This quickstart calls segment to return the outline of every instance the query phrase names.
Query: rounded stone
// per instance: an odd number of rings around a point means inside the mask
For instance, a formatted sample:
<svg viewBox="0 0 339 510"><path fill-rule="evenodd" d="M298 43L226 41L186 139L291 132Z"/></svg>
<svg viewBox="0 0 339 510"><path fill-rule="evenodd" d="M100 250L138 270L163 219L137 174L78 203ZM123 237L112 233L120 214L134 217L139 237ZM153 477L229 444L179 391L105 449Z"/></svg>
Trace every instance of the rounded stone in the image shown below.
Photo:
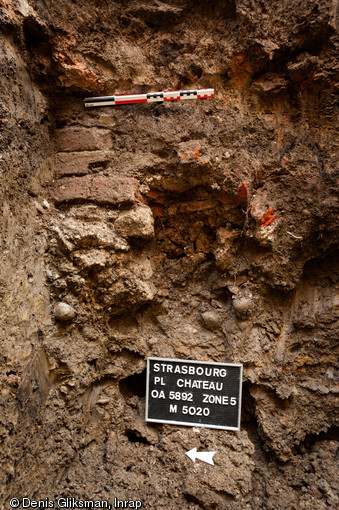
<svg viewBox="0 0 339 510"><path fill-rule="evenodd" d="M211 330L215 330L219 328L221 323L221 320L218 314L212 311L206 311L201 314L201 317L204 325L207 329Z"/></svg>
<svg viewBox="0 0 339 510"><path fill-rule="evenodd" d="M247 315L252 309L253 305L253 301L249 298L242 297L244 298L238 298L233 300L233 304L235 311L237 315L242 316Z"/></svg>
<svg viewBox="0 0 339 510"><path fill-rule="evenodd" d="M59 321L70 321L74 319L76 315L74 308L66 303L62 302L60 302L55 306L54 311L55 319Z"/></svg>
<svg viewBox="0 0 339 510"><path fill-rule="evenodd" d="M151 239L154 235L154 221L151 209L148 206L140 205L130 210L122 213L117 219L114 224L114 228L117 234L123 237L130 238L132 237L144 239Z"/></svg>

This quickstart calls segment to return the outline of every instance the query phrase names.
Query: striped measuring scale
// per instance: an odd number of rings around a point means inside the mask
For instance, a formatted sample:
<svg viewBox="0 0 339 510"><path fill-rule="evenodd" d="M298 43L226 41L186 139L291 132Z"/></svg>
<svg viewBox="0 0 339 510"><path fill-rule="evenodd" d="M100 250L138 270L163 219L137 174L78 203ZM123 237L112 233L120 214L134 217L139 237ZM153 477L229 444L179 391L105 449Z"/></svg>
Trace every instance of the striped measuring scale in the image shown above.
<svg viewBox="0 0 339 510"><path fill-rule="evenodd" d="M87 98L84 101L86 107L107 106L142 103L158 103L170 101L190 100L199 99L214 98L214 88L209 88L207 89L181 90L175 91L154 92L142 94L119 95Z"/></svg>

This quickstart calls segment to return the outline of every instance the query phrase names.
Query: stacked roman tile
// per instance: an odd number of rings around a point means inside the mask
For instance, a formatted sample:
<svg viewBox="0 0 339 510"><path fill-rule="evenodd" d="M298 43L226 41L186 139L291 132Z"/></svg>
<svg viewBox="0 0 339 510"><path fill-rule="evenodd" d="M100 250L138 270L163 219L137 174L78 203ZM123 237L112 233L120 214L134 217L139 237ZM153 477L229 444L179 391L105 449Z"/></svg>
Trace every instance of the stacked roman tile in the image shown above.
<svg viewBox="0 0 339 510"><path fill-rule="evenodd" d="M51 243L57 250L55 269L51 273L60 273L60 252L67 262L62 277L58 277L52 290L56 302L55 315L57 320L70 321L65 304L71 303L74 309L81 310L87 298L103 310L109 310L110 316L135 309L153 299L155 290L151 281L152 267L146 254L147 242L154 237L154 224L152 211L145 203L140 193L138 180L131 176L116 172L112 163L113 155L112 150L113 144L110 130L93 127L89 128L70 126L56 131L56 166L53 196L57 210L50 225L53 238ZM136 257L133 243L135 239L139 240ZM82 289L80 293L75 289L81 280Z"/></svg>
<svg viewBox="0 0 339 510"><path fill-rule="evenodd" d="M56 175L58 179L54 186L54 199L57 204L65 203L69 204L85 202L115 206L119 204L128 203L132 204L138 202L136 197L138 184L135 179L127 177L103 175L100 170L105 168L109 162L111 157L112 142L109 130L95 128L71 127L62 129L57 132L57 162Z"/></svg>

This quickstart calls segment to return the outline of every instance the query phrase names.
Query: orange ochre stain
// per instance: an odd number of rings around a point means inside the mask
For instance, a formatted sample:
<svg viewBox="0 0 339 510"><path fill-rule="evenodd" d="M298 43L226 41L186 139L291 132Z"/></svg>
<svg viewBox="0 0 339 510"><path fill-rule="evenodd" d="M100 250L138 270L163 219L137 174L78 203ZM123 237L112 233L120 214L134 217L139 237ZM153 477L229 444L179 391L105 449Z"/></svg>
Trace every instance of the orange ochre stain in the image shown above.
<svg viewBox="0 0 339 510"><path fill-rule="evenodd" d="M277 211L275 209L271 208L264 213L260 222L260 224L264 226L268 226L272 224L277 218L277 214L273 214Z"/></svg>
<svg viewBox="0 0 339 510"><path fill-rule="evenodd" d="M194 153L193 154L194 158L197 159L198 159L200 154L201 146L198 146Z"/></svg>

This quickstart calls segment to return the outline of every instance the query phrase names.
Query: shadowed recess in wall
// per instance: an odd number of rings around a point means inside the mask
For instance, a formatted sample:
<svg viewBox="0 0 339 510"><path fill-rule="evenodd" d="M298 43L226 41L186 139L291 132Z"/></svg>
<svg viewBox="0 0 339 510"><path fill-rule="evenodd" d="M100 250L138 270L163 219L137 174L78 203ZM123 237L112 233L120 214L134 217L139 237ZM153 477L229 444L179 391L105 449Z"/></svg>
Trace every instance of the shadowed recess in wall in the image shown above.
<svg viewBox="0 0 339 510"><path fill-rule="evenodd" d="M141 373L132 375L124 379L120 380L119 385L120 390L123 395L127 398L131 397L131 396L135 395L139 397L145 397L146 393L146 369Z"/></svg>

